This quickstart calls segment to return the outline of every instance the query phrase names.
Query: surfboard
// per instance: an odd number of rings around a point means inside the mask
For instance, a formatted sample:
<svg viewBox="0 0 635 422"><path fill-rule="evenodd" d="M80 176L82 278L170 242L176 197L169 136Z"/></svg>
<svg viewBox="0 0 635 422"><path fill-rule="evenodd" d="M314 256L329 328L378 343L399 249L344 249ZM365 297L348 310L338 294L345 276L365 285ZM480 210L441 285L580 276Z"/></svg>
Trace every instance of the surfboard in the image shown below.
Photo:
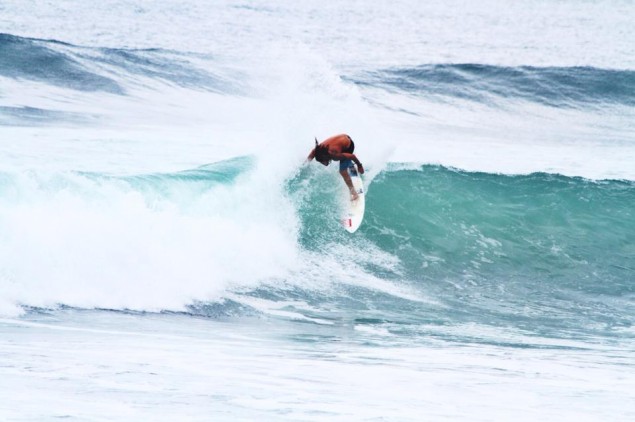
<svg viewBox="0 0 635 422"><path fill-rule="evenodd" d="M362 179L355 166L350 166L348 170L353 186L358 194L358 198L354 202L350 198L350 193L347 187L344 187L345 195L343 210L342 224L346 231L353 233L359 228L363 220L365 209L365 191Z"/></svg>

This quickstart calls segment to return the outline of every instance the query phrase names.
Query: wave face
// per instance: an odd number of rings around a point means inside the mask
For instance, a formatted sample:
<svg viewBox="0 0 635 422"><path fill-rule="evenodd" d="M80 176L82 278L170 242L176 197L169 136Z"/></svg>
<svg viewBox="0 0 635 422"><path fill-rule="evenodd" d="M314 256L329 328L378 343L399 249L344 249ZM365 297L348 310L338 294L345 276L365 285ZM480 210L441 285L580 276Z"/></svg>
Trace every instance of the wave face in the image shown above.
<svg viewBox="0 0 635 422"><path fill-rule="evenodd" d="M633 255L635 184L624 181L595 181L544 174L510 176L463 172L437 166L411 167L393 164L378 175L369 187L366 219L356 237L343 232L333 214L338 205L333 179L306 168L283 183L275 195L258 185L260 164L247 157L179 173L116 177L99 174L68 174L45 178L31 174L2 175L0 186L4 199L0 212L4 292L4 304L39 308L61 305L115 309L184 311L209 316L250 315L266 312L272 304L283 304L285 311L303 318L327 320L354 313L361 323L384 324L397 332L430 334L430 327L470 323L501 327L514 327L548 336L620 335L633 311Z"/></svg>
<svg viewBox="0 0 635 422"><path fill-rule="evenodd" d="M545 174L507 176L461 172L438 167L425 167L420 169L387 172L376 181L369 197L377 206L370 208L367 232L368 238L399 258L403 271L407 278L442 297L459 318L490 320L535 328L538 320L542 330L569 328L594 325L605 328L631 324L625 316L633 311L629 300L635 292L632 282L634 274L633 245L630 240L634 235L632 206L635 202L635 185L631 182L610 181L598 182Z"/></svg>
<svg viewBox="0 0 635 422"><path fill-rule="evenodd" d="M353 81L361 85L381 86L387 89L419 96L451 97L489 104L494 104L498 101L508 99L518 99L555 107L588 107L599 108L612 105L635 106L635 72L631 70L616 70L587 67L533 67L529 66L507 67L477 64L436 64L407 68L397 68L371 72Z"/></svg>
<svg viewBox="0 0 635 422"><path fill-rule="evenodd" d="M620 295L633 291L625 276L632 268L632 246L628 240L635 232L632 223L635 186L632 182L616 181L596 181L545 174L510 176L463 172L429 165L416 170L385 171L374 181L371 199L378 205L370 208L368 236L384 248L398 255L409 275L415 277L422 265L427 268L426 275L436 279L447 276L480 280L504 278L522 283L534 281L552 283L560 287L577 288L593 293Z"/></svg>
<svg viewBox="0 0 635 422"><path fill-rule="evenodd" d="M594 181L541 173L522 176L511 176L464 172L437 166L410 168L393 164L374 180L369 190L365 224L361 230L364 240L375 246L383 258L362 259L364 271L380 278L404 284L442 305L421 306L409 300L394 300L389 306L384 297L367 308L382 308L377 319L406 325L471 323L518 328L548 336L585 336L594 333L623 335L621 329L632 325L628 317L633 311L632 297L635 291L632 281L635 274L633 241L635 229L632 223L635 200L635 183L623 181ZM318 243L325 223L316 215L303 215L305 231L316 230L304 240L305 247ZM360 246L352 241L345 242L352 248Z"/></svg>

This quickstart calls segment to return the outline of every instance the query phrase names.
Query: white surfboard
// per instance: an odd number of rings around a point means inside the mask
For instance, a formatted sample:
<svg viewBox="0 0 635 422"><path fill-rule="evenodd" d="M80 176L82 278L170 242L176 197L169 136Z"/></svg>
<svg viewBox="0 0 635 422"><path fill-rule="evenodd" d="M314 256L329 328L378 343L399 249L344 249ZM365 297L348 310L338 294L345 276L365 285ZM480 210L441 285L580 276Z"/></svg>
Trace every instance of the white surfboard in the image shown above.
<svg viewBox="0 0 635 422"><path fill-rule="evenodd" d="M352 202L350 193L347 187L345 185L345 198L343 208L342 224L349 233L353 233L358 229L362 222L365 210L365 191L362 179L355 166L350 166L348 170L353 186L358 194L358 199Z"/></svg>

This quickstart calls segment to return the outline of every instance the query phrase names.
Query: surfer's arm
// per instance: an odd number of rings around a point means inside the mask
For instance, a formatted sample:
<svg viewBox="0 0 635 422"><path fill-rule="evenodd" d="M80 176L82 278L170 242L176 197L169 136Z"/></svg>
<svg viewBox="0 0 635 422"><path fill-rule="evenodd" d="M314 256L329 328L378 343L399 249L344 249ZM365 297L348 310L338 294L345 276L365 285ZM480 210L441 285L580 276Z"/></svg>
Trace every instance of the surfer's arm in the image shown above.
<svg viewBox="0 0 635 422"><path fill-rule="evenodd" d="M306 162L309 162L313 160L315 156L315 149L313 149L308 156L306 160Z"/></svg>

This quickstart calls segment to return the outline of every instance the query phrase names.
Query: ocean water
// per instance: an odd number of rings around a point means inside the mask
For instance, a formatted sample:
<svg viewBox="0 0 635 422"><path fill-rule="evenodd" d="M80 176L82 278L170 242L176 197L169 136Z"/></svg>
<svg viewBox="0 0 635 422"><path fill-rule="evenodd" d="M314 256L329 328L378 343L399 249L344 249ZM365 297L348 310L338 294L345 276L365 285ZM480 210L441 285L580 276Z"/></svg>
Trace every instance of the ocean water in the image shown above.
<svg viewBox="0 0 635 422"><path fill-rule="evenodd" d="M0 419L10 421L217 420L372 421L629 421L635 419L635 23L635 3L626 0L436 1L395 0L370 2L302 1L105 0L97 4L76 0L30 2L7 0L0 3ZM366 169L367 211L361 228L352 236L339 227L342 182L335 168L303 163L314 140L348 132Z"/></svg>

